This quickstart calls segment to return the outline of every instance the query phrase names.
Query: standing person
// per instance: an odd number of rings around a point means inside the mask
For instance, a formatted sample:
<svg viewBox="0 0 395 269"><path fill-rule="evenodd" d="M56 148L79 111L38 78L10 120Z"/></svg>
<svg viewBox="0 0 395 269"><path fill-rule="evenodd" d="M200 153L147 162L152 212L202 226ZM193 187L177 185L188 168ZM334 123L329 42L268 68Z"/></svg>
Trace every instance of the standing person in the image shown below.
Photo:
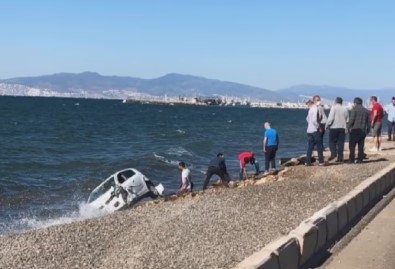
<svg viewBox="0 0 395 269"><path fill-rule="evenodd" d="M320 125L320 115L318 107L320 104L320 96L313 96L313 105L310 106L306 120L308 124L307 130L308 142L308 147L306 157L306 161L305 166L312 166L311 160L313 150L316 145L319 161L319 165L324 166L325 164L323 154L323 150L322 137Z"/></svg>
<svg viewBox="0 0 395 269"><path fill-rule="evenodd" d="M276 168L275 161L276 153L278 149L279 143L279 136L277 130L273 129L270 124L269 122L265 122L264 125L265 130L263 142L263 150L265 154L265 173L267 174L269 171L269 164L271 164L271 169L275 170Z"/></svg>
<svg viewBox="0 0 395 269"><path fill-rule="evenodd" d="M243 153L239 154L238 158L240 162L240 180L247 179L248 177L246 166L247 163L249 163L255 166L256 173L254 174L257 175L258 175L260 171L259 168L259 164L256 160L253 152L241 152Z"/></svg>
<svg viewBox="0 0 395 269"><path fill-rule="evenodd" d="M336 162L343 162L343 156L344 146L346 134L347 123L349 119L349 114L347 108L342 105L343 99L336 96L335 103L331 108L327 121L325 128L328 129L329 127L329 144L331 155L329 159L330 160L337 158Z"/></svg>
<svg viewBox="0 0 395 269"><path fill-rule="evenodd" d="M392 97L392 101L391 104L387 105L385 108L386 113L388 114L388 119L387 117L388 123L388 141L395 141L395 97Z"/></svg>
<svg viewBox="0 0 395 269"><path fill-rule="evenodd" d="M177 192L178 195L188 192L192 192L193 188L193 184L191 180L190 170L187 168L185 162L179 162L179 163L178 167L181 172L181 183L178 191Z"/></svg>
<svg viewBox="0 0 395 269"><path fill-rule="evenodd" d="M318 99L316 103L318 110L319 116L320 132L323 146L323 150L325 150L324 142L325 128L327 121L327 117L323 106L321 103L321 98L318 96L315 97L318 98Z"/></svg>
<svg viewBox="0 0 395 269"><path fill-rule="evenodd" d="M213 174L218 175L225 184L229 183L230 179L225 162L225 157L223 153L218 153L216 158L212 159L209 164L209 166L206 173L206 177L203 186L203 190L205 190Z"/></svg>
<svg viewBox="0 0 395 269"><path fill-rule="evenodd" d="M364 150L365 139L370 130L369 113L367 109L363 107L362 103L362 99L357 96L354 100L354 106L351 111L349 121L347 125L350 133L349 142L349 150L350 152L349 163L355 163L355 150L357 144L358 146L358 156L357 163L362 163L363 159L365 155Z"/></svg>
<svg viewBox="0 0 395 269"><path fill-rule="evenodd" d="M373 105L371 110L370 119L370 125L372 129L373 142L373 146L371 150L372 151L381 151L381 139L382 123L382 119L384 116L384 111L382 106L378 103L377 98L376 96L371 96L370 101Z"/></svg>

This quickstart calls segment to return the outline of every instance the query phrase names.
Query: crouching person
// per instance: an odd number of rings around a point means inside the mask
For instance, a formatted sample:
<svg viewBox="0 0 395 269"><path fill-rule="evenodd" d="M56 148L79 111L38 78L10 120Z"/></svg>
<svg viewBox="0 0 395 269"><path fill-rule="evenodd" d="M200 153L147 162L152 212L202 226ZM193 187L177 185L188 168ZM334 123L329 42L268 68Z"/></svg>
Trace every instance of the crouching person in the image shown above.
<svg viewBox="0 0 395 269"><path fill-rule="evenodd" d="M180 186L177 192L178 197L179 196L185 194L183 193L188 193L193 191L193 184L191 180L190 170L187 168L185 162L179 162L179 169L181 172L181 181Z"/></svg>
<svg viewBox="0 0 395 269"><path fill-rule="evenodd" d="M206 189L211 178L214 174L220 177L221 181L226 185L230 182L230 177L227 171L227 170L225 162L225 158L224 154L220 153L218 153L216 158L212 159L209 164L209 166L206 173L206 177L203 186L203 190L205 190Z"/></svg>
<svg viewBox="0 0 395 269"><path fill-rule="evenodd" d="M239 154L238 158L240 162L240 173L239 178L240 180L247 179L248 177L247 171L246 164L250 163L250 164L255 166L255 167L256 172L255 175L258 175L260 171L258 161L255 159L254 154L253 152L241 152L243 153Z"/></svg>

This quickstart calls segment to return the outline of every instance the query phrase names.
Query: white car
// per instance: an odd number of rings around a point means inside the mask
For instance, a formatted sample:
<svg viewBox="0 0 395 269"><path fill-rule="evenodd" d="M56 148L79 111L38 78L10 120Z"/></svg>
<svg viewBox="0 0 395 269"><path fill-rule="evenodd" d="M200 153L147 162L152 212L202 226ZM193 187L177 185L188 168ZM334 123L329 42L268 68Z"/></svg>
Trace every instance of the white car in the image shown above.
<svg viewBox="0 0 395 269"><path fill-rule="evenodd" d="M157 198L163 194L164 190L162 183L155 187L152 182L136 169L128 168L117 172L112 175L104 181L97 187L93 190L88 199L88 204L95 208L112 212L122 209L128 206L132 206L146 197Z"/></svg>

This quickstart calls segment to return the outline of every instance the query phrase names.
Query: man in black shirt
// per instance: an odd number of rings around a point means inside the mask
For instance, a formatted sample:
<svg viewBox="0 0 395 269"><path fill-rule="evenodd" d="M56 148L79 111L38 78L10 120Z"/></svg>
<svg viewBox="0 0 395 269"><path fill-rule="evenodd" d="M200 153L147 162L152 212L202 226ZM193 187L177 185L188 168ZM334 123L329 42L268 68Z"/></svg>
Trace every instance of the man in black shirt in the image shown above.
<svg viewBox="0 0 395 269"><path fill-rule="evenodd" d="M205 190L206 189L212 175L218 175L221 179L224 182L228 183L230 180L229 173L228 175L227 170L225 162L225 157L222 153L218 153L216 158L215 158L210 161L209 166L206 173L206 178L203 185L203 190Z"/></svg>
<svg viewBox="0 0 395 269"><path fill-rule="evenodd" d="M362 99L357 96L354 100L354 106L350 113L349 122L346 124L350 134L349 139L349 148L350 154L349 163L355 163L355 149L358 144L358 156L357 163L361 163L365 156L364 151L364 145L366 136L370 131L370 120L369 122L370 113L367 109L363 107L362 103Z"/></svg>

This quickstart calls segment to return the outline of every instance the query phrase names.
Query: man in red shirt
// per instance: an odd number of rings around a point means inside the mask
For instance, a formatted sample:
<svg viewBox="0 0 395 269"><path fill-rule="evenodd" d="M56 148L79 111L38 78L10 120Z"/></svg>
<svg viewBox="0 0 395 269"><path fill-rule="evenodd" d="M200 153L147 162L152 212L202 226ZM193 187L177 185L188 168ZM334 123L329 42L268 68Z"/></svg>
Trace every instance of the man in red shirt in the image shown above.
<svg viewBox="0 0 395 269"><path fill-rule="evenodd" d="M240 180L247 179L248 177L247 173L246 164L249 163L255 165L256 173L256 175L259 174L259 165L258 161L255 160L254 153L252 152L241 152L243 153L239 154L238 158L240 162Z"/></svg>
<svg viewBox="0 0 395 269"><path fill-rule="evenodd" d="M371 96L370 100L373 106L372 106L370 118L370 122L372 130L373 142L373 147L370 151L381 151L381 137L382 123L382 119L384 116L384 111L382 106L378 103L377 98L376 96Z"/></svg>

